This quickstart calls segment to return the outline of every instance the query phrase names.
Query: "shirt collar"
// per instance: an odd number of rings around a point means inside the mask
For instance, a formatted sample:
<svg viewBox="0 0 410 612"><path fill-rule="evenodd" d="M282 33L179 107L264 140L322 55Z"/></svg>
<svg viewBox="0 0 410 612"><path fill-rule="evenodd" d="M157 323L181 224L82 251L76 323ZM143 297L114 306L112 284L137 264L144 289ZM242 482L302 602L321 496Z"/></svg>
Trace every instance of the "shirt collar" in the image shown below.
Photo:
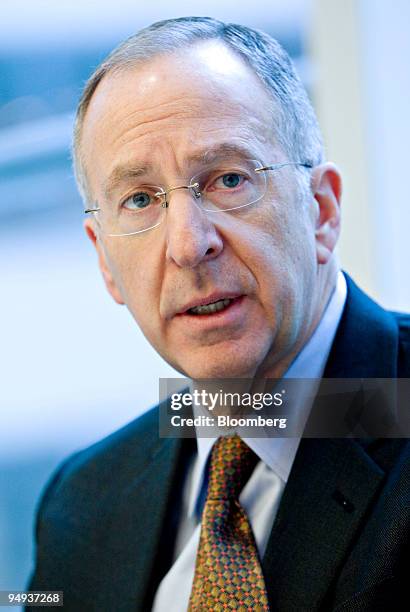
<svg viewBox="0 0 410 612"><path fill-rule="evenodd" d="M296 378L311 379L311 390L322 376L343 310L347 294L347 287L343 273L339 271L335 288L319 323L311 337L296 357L284 375L284 378ZM274 470L283 481L287 482L300 440L300 438L243 438L247 444L270 469ZM198 457L194 465L191 493L189 500L188 511L189 517L194 515L201 492L204 488L204 482L206 475L206 467L211 450L216 438L197 436ZM303 396L299 399L298 410L304 411L306 418L311 406L306 404L302 399L313 394L306 392L310 389L304 387Z"/></svg>

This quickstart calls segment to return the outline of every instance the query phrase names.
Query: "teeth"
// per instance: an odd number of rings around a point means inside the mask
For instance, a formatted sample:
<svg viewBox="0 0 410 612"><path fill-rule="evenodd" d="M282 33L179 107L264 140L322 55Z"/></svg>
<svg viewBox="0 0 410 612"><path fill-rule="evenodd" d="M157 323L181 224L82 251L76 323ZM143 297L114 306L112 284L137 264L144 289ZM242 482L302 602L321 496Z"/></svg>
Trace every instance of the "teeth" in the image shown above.
<svg viewBox="0 0 410 612"><path fill-rule="evenodd" d="M217 312L222 310L226 308L232 301L232 299L224 299L213 303L205 305L198 306L190 309L189 312L195 314L208 314Z"/></svg>

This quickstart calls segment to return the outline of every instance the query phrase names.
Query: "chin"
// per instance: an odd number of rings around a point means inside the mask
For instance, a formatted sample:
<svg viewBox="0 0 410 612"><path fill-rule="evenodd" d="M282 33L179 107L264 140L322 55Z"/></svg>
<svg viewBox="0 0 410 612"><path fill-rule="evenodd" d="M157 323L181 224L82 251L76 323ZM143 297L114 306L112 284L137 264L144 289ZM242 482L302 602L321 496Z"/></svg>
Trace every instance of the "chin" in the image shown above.
<svg viewBox="0 0 410 612"><path fill-rule="evenodd" d="M238 357L231 359L221 359L199 360L195 363L196 360L192 360L184 367L182 367L183 372L191 379L211 379L248 378L252 379L257 369L257 365L249 357L245 359L238 359Z"/></svg>

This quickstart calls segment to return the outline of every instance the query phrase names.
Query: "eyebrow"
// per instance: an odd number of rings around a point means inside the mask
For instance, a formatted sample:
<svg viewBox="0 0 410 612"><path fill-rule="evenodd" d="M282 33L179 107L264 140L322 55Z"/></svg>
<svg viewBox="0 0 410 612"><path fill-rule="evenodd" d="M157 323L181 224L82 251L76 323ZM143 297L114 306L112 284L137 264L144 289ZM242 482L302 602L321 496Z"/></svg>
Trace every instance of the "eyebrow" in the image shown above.
<svg viewBox="0 0 410 612"><path fill-rule="evenodd" d="M125 182L127 182L140 177L147 173L148 168L144 167L136 167L131 163L127 162L126 164L117 165L112 171L103 185L103 191L105 199L109 200L114 191Z"/></svg>
<svg viewBox="0 0 410 612"><path fill-rule="evenodd" d="M189 162L195 162L206 160L209 164L227 155L240 155L244 157L252 157L255 153L250 148L237 144L227 142L215 145L212 147L187 157Z"/></svg>
<svg viewBox="0 0 410 612"><path fill-rule="evenodd" d="M243 157L251 157L255 154L247 147L229 142L223 142L189 155L185 160L189 163L197 163L201 162L212 163L228 155L240 155ZM115 190L124 183L128 182L147 174L151 170L149 166L136 167L133 162L125 162L127 163L116 165L103 185L103 192L106 199L108 200Z"/></svg>

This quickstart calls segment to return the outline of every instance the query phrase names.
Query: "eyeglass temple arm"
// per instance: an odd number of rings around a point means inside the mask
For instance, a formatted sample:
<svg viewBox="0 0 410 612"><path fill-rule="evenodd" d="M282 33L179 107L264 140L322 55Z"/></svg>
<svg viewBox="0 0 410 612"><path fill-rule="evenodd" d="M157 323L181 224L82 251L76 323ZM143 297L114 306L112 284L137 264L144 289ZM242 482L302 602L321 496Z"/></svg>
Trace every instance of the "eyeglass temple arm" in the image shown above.
<svg viewBox="0 0 410 612"><path fill-rule="evenodd" d="M276 170L282 168L282 167L291 165L304 167L310 169L314 167L312 164L295 162L283 162L285 163L280 163L267 166L263 166L255 169L255 172L259 172L271 170Z"/></svg>

